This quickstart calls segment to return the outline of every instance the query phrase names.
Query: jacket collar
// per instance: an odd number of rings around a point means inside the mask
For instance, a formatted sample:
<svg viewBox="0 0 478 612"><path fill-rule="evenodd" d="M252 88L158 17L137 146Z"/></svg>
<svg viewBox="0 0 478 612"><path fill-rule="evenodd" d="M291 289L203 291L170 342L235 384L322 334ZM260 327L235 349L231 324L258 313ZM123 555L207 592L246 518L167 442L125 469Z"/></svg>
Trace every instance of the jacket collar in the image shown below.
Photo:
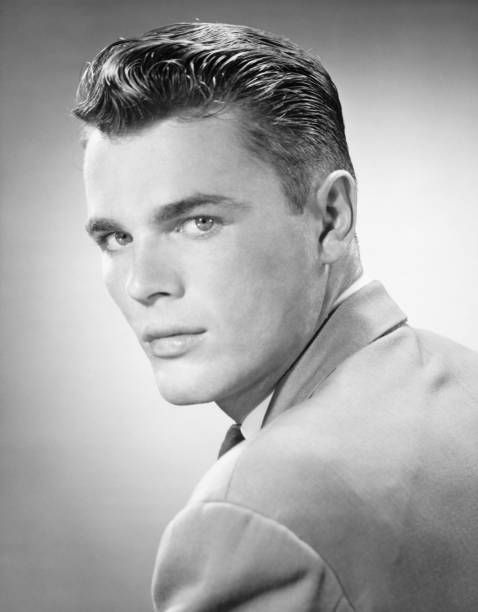
<svg viewBox="0 0 478 612"><path fill-rule="evenodd" d="M316 388L334 371L336 367L348 357L380 337L388 333L406 322L406 316L388 294L381 283L373 281L348 298L332 312L299 358L280 381L274 393L263 424L271 421L286 409L303 401L312 396Z"/></svg>

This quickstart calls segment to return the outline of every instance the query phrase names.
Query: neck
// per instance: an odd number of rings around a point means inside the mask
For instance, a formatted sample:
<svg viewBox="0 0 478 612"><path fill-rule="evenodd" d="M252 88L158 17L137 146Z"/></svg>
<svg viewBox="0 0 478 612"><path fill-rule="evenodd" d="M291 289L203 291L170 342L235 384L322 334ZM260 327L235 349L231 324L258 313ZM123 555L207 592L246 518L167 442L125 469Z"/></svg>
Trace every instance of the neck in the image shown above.
<svg viewBox="0 0 478 612"><path fill-rule="evenodd" d="M250 385L247 390L243 390L235 394L233 394L216 402L220 409L224 412L237 423L242 423L248 414L268 396L272 393L277 383L292 365L293 361L289 364L285 359L281 369L270 372L267 376L260 379Z"/></svg>
<svg viewBox="0 0 478 612"><path fill-rule="evenodd" d="M326 286L314 332L298 355L294 355L288 359L284 359L279 368L275 369L251 384L248 388L217 401L217 405L230 417L238 423L242 423L246 416L270 394L271 394L279 381L299 358L327 319L334 307L335 302L342 292L346 290L362 273L362 267L359 258L352 251L338 262L330 267L326 275Z"/></svg>
<svg viewBox="0 0 478 612"><path fill-rule="evenodd" d="M363 273L363 268L354 246L340 261L330 267L329 276L320 315L318 330L331 313L339 296L351 286Z"/></svg>

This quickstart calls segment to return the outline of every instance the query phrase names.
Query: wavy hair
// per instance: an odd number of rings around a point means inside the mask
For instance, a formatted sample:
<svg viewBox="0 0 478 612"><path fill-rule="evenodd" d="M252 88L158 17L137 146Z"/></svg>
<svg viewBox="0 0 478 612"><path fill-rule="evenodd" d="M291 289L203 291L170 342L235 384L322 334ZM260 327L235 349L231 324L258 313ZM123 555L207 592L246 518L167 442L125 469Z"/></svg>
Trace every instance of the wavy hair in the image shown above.
<svg viewBox="0 0 478 612"><path fill-rule="evenodd" d="M74 115L112 138L129 134L142 129L154 122L174 117L183 120L199 119L229 110L238 117L245 144L254 155L275 167L292 207L301 211L309 193L311 177L319 169L324 175L336 169L345 169L354 175L346 140L341 106L335 85L319 59L307 53L288 40L250 27L222 24L194 23L180 23L160 27L135 38L120 39L103 49L86 67L81 78Z"/></svg>

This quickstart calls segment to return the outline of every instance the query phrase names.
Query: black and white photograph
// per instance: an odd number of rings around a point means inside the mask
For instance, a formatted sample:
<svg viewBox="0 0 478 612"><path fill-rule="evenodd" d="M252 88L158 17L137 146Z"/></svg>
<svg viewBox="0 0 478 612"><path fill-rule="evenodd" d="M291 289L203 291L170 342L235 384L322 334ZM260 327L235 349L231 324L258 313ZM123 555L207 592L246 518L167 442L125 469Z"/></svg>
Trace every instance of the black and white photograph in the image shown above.
<svg viewBox="0 0 478 612"><path fill-rule="evenodd" d="M325 0L287 1L3 0L0 4L1 91L0 320L2 336L0 450L0 612L477 612L478 595L478 3L466 0Z"/></svg>

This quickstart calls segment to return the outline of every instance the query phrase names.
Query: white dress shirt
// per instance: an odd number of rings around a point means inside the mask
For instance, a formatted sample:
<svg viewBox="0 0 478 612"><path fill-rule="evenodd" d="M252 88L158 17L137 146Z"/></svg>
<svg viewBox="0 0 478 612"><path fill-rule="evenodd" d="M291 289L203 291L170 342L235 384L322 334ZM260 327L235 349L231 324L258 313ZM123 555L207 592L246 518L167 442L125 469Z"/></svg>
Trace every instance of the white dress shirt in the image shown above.
<svg viewBox="0 0 478 612"><path fill-rule="evenodd" d="M273 393L272 391L265 399L248 414L242 423L240 428L242 434L246 440L253 438L261 429L263 421L271 400Z"/></svg>
<svg viewBox="0 0 478 612"><path fill-rule="evenodd" d="M242 434L246 440L251 439L260 431L273 394L272 391L265 399L248 414L242 423L240 428ZM333 305L332 310L338 306L349 297L358 291L370 282L370 280L364 273L357 279L351 285L338 296Z"/></svg>

